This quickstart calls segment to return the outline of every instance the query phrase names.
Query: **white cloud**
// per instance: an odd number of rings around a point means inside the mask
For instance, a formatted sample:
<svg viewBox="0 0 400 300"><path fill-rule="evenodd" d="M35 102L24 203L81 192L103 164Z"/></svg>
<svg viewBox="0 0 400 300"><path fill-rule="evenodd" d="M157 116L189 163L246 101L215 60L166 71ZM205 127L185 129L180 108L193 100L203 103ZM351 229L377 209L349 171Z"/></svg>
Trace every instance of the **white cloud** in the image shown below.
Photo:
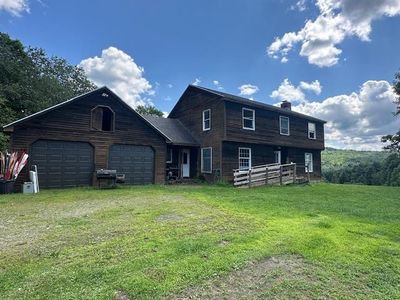
<svg viewBox="0 0 400 300"><path fill-rule="evenodd" d="M169 96L167 96L163 99L166 101L170 101L173 99Z"/></svg>
<svg viewBox="0 0 400 300"><path fill-rule="evenodd" d="M196 78L194 82L191 84L197 86L198 85L202 82L201 81L199 78Z"/></svg>
<svg viewBox="0 0 400 300"><path fill-rule="evenodd" d="M300 0L296 2L296 4L291 6L290 9L293 10L297 10L301 12L305 11L307 8L306 2L308 1L305 0Z"/></svg>
<svg viewBox="0 0 400 300"><path fill-rule="evenodd" d="M281 59L281 63L287 63L288 62L288 58L286 57L282 57Z"/></svg>
<svg viewBox="0 0 400 300"><path fill-rule="evenodd" d="M307 20L304 27L297 32L290 32L286 33L281 37L277 37L273 43L268 47L267 52L270 57L277 59L280 57L282 62L287 62L282 58L287 58L288 51L291 51L296 44L301 43L300 55L306 57L309 63L322 67L328 67L337 64L342 50L336 47L347 37L356 36L363 41L369 41L369 35L371 31L371 25L374 20L385 16L392 17L400 14L400 0L366 0L362 1L358 0L317 0L316 5L321 12L315 20Z"/></svg>
<svg viewBox="0 0 400 300"><path fill-rule="evenodd" d="M217 87L218 90L224 90L224 89L221 84L218 80L213 80L213 84Z"/></svg>
<svg viewBox="0 0 400 300"><path fill-rule="evenodd" d="M25 12L29 13L29 6L27 1L25 0L0 0L0 10L4 10L8 12L14 16L21 16L21 14Z"/></svg>
<svg viewBox="0 0 400 300"><path fill-rule="evenodd" d="M173 85L171 84L167 84L168 89L169 88L173 88Z"/></svg>
<svg viewBox="0 0 400 300"><path fill-rule="evenodd" d="M168 117L169 113L170 112L163 112L163 117L166 118Z"/></svg>
<svg viewBox="0 0 400 300"><path fill-rule="evenodd" d="M400 127L400 119L393 116L395 95L389 82L369 80L363 84L358 92L354 92L348 95L340 95L328 98L320 102L311 102L305 101L291 109L329 121L325 126L325 137L327 146L352 149L365 150L380 150L383 145L380 141L382 135L393 133L397 131Z"/></svg>
<svg viewBox="0 0 400 300"><path fill-rule="evenodd" d="M240 95L247 96L253 95L259 91L259 88L257 86L250 84L244 84L238 87L238 88L240 91Z"/></svg>
<svg viewBox="0 0 400 300"><path fill-rule="evenodd" d="M302 81L300 83L297 87L295 86L286 78L280 85L277 90L275 90L271 93L270 97L274 98L280 101L302 102L306 102L304 91L309 91L314 93L318 95L321 93L322 87L317 79L313 82L309 83Z"/></svg>
<svg viewBox="0 0 400 300"><path fill-rule="evenodd" d="M321 93L322 89L322 87L319 81L318 80L312 81L314 82L309 83L302 81L300 83L300 88L303 90L308 90L313 92L317 95L319 95Z"/></svg>
<svg viewBox="0 0 400 300"><path fill-rule="evenodd" d="M97 56L85 59L80 62L79 66L83 68L89 79L99 86L106 85L114 91L125 101L130 105L134 107L138 105L143 105L151 101L145 96L151 95L155 95L151 85L146 78L143 77L144 69L136 64L132 57L126 53L114 47L110 47L101 51L103 52L100 57Z"/></svg>

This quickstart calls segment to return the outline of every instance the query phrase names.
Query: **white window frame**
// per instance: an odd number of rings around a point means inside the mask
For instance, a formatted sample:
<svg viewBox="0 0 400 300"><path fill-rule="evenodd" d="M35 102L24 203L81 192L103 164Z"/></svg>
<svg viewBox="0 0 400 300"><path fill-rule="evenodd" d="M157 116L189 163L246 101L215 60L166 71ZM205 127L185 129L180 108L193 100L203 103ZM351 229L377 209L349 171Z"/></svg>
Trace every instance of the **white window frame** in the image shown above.
<svg viewBox="0 0 400 300"><path fill-rule="evenodd" d="M278 159L279 157L278 162L276 160L275 163L277 163L281 164L281 150L277 150L275 151L274 152L274 161L275 159L275 155L278 154Z"/></svg>
<svg viewBox="0 0 400 300"><path fill-rule="evenodd" d="M310 122L308 122L308 138L310 139L316 139L316 123ZM310 137L310 132L312 132L312 130L310 130L310 124L313 124L314 128L314 137L312 137L314 138Z"/></svg>
<svg viewBox="0 0 400 300"><path fill-rule="evenodd" d="M252 157L251 148L243 147L239 147L238 150L238 162L239 170L243 171L251 169L252 165ZM248 159L249 161L249 165L248 169L241 169L240 162L241 159ZM248 150L249 152L249 157L241 157L241 150Z"/></svg>
<svg viewBox="0 0 400 300"><path fill-rule="evenodd" d="M306 169L307 165L307 154L310 158L310 167L308 171L309 173L313 173L313 153L307 152L306 152L304 157L305 167Z"/></svg>
<svg viewBox="0 0 400 300"><path fill-rule="evenodd" d="M172 163L173 161L173 152L172 150L174 149L170 148L167 154L167 158L166 163Z"/></svg>
<svg viewBox="0 0 400 300"><path fill-rule="evenodd" d="M256 124L255 123L255 111L254 109L244 108L243 106L242 111L242 128L248 130L253 130L254 132ZM247 120L251 120L252 122L252 127L245 127L245 121L244 123L245 118ZM252 118L245 117L244 114L245 111L251 111L252 113Z"/></svg>
<svg viewBox="0 0 400 300"><path fill-rule="evenodd" d="M283 135L289 136L290 134L290 121L289 117L285 116L280 116L279 118L280 134ZM282 121L283 119L287 119L288 125L287 127L288 131L287 133L282 132Z"/></svg>
<svg viewBox="0 0 400 300"><path fill-rule="evenodd" d="M212 147L203 147L205 148L201 148L201 173L205 173L210 174L212 173L213 159L213 151ZM210 171L204 171L204 166L203 155L203 151L209 149L210 151Z"/></svg>
<svg viewBox="0 0 400 300"><path fill-rule="evenodd" d="M202 112L202 117L203 123L202 121L203 127L203 131L207 131L211 129L211 109L207 109ZM205 126L206 121L209 121L209 126L207 129ZM205 113L208 112L209 114L209 116L207 120L205 117Z"/></svg>

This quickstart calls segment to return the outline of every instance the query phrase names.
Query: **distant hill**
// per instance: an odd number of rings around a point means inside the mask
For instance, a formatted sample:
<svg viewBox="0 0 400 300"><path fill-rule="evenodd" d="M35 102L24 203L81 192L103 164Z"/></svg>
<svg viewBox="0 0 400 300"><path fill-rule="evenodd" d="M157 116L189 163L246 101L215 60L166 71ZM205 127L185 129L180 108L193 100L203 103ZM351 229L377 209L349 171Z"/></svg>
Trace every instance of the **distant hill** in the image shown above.
<svg viewBox="0 0 400 300"><path fill-rule="evenodd" d="M344 167L358 165L365 163L371 163L375 162L380 163L384 161L391 153L384 151L364 151L350 150L346 150L331 148L327 147L321 154L322 164L322 171L327 170L336 169L340 169Z"/></svg>
<svg viewBox="0 0 400 300"><path fill-rule="evenodd" d="M330 148L326 148L326 150L322 152L322 176L325 181L336 183L349 183L373 185L400 185L400 154L394 154L384 151L367 151L345 150Z"/></svg>

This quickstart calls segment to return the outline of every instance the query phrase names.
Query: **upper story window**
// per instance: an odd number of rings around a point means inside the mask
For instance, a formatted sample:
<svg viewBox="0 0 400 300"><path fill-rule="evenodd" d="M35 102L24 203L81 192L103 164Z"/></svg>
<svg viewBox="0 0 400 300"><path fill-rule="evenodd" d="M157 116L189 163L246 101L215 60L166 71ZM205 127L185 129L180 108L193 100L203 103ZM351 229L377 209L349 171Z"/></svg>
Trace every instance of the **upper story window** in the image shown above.
<svg viewBox="0 0 400 300"><path fill-rule="evenodd" d="M206 131L211 129L211 110L209 109L205 110L204 110L202 114L203 120L203 131Z"/></svg>
<svg viewBox="0 0 400 300"><path fill-rule="evenodd" d="M290 134L289 123L289 118L284 116L280 116L280 134L283 135L288 135Z"/></svg>
<svg viewBox="0 0 400 300"><path fill-rule="evenodd" d="M255 110L246 108L243 108L242 111L242 128L245 129L251 130L255 130Z"/></svg>
<svg viewBox="0 0 400 300"><path fill-rule="evenodd" d="M106 106L96 106L91 112L91 128L95 130L104 131L114 131L115 118L115 114L113 110L112 109Z"/></svg>
<svg viewBox="0 0 400 300"><path fill-rule="evenodd" d="M309 122L308 125L308 138L311 139L316 139L316 127L315 123L313 123Z"/></svg>

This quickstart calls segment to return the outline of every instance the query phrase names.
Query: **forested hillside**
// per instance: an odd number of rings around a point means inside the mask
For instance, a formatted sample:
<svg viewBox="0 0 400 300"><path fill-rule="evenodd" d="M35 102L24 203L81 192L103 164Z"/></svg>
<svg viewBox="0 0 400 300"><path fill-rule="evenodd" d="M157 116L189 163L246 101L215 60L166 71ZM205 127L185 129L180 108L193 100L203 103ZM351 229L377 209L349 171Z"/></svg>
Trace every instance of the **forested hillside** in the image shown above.
<svg viewBox="0 0 400 300"><path fill-rule="evenodd" d="M328 148L322 152L322 169L323 177L326 181L336 183L352 183L374 185L400 185L400 155L398 154L382 151L366 151L344 150L330 148Z"/></svg>

